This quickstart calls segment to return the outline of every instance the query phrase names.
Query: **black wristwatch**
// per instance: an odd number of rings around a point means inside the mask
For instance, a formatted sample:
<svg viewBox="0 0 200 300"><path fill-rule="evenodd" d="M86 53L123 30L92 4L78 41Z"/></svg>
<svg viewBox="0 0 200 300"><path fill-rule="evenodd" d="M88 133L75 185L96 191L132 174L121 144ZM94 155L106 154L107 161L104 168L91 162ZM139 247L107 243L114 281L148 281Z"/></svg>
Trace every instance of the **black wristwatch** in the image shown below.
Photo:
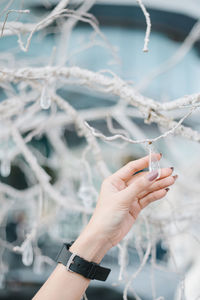
<svg viewBox="0 0 200 300"><path fill-rule="evenodd" d="M66 266L66 268L68 271L77 273L85 277L86 278L93 280L94 279L102 281L106 280L111 270L112 269L105 268L94 262L90 262L84 259L77 255L70 252L69 249L73 243L74 241L70 242L72 243L64 243L57 257L56 262L61 263Z"/></svg>

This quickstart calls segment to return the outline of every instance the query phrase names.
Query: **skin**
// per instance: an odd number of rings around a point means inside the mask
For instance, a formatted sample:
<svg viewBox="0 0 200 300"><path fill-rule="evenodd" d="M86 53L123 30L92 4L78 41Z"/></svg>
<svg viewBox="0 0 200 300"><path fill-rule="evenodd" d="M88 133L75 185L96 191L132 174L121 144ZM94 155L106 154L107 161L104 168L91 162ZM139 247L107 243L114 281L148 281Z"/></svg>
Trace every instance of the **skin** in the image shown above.
<svg viewBox="0 0 200 300"><path fill-rule="evenodd" d="M69 250L89 261L100 263L105 254L114 246L120 242L130 230L136 220L139 212L152 202L162 198L167 194L169 186L173 185L178 176L172 176L173 168L165 168L161 169L161 174L159 179L151 181L148 178L153 175L148 172L135 173L148 167L149 161L148 155L136 161L132 161L104 180L102 184L100 193L95 210L89 222ZM63 264L58 264L53 272L35 296L33 300L80 300L91 281L76 273L68 272ZM161 154L156 154L158 161L161 157Z"/></svg>

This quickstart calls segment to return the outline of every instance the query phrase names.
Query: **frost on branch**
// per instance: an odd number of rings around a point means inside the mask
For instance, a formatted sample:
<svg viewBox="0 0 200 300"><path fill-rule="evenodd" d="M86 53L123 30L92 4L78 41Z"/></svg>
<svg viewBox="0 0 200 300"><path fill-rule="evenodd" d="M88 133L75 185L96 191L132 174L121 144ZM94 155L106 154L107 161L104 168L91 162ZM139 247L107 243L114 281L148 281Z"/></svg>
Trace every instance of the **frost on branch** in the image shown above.
<svg viewBox="0 0 200 300"><path fill-rule="evenodd" d="M56 29L50 26L55 22L62 32L56 44L50 60L46 65L41 63L35 65L27 59L19 60L15 51L0 55L0 86L3 92L3 99L0 103L0 137L1 141L0 154L1 189L0 218L1 224L16 211L23 210L26 216L26 222L22 222L24 232L18 246L1 237L0 242L1 249L0 288L4 286L4 277L9 268L8 262L2 262L2 252L16 252L20 254L24 265L29 266L37 273L41 273L47 265L55 265L50 257L43 255L39 246L39 239L45 233L56 243L75 238L88 221L94 209L98 195L100 182L112 172L110 161L114 153L119 159L121 151L132 154L136 149L140 149L141 156L146 153L150 155L151 160L150 169L160 169L159 163L153 159L152 149L154 145L159 152L160 142L166 149L162 162L166 167L175 162L176 173L183 174L167 198L160 203L153 204L144 210L133 230L117 248L119 252L119 279L124 285L123 299L127 299L128 291L139 299L134 288L134 280L145 267L149 260L152 270L161 268L156 259L156 245L161 241L168 251L172 268L177 273L181 275L180 293L184 294L183 265L176 263L176 236L182 244L181 236L188 234L188 238L194 249L198 249L199 235L193 229L199 217L199 162L191 159L191 152L188 159L182 161L176 142L178 140L199 147L200 133L191 122L193 116L199 116L200 93L180 97L169 102L159 102L144 95L138 91L147 86L152 79L176 65L186 54L200 35L199 21L195 26L173 57L147 77L145 71L143 81L137 86L131 85L108 69L96 72L71 64L67 47L77 21L86 22L94 32L90 42L82 50L98 44L105 47L116 61L117 57L116 50L99 28L98 21L88 11L96 1L86 0L74 10L69 7L69 0L61 0L55 8L35 23L23 22L18 18L13 21L9 19L12 15L32 14L31 10L11 9L8 3L3 12L0 25L1 43L6 38L16 36L20 51L29 52L34 34L45 35ZM71 100L59 92L64 87L77 89L77 87L93 94L101 95L104 100L114 96L116 100L111 106L83 109L76 109ZM26 188L21 190L4 180L12 175L16 166L21 170L26 179ZM129 246L134 246L141 264L134 271L129 268L126 260ZM147 53L151 26L150 16L141 0L137 0L144 14L147 26L143 51ZM79 139L85 142L76 152L68 142L68 133L73 129ZM137 124L136 120L141 119L147 128L156 125L156 135L152 136ZM50 153L40 150L35 144L43 139L42 145L47 144ZM73 216L74 226L69 229L68 216ZM152 292L154 299L161 299L156 297L155 287L152 279ZM105 131L97 126L99 119L106 127ZM60 53L59 64L55 64L55 53ZM115 168L121 167L117 158ZM80 52L80 49L74 49L74 55ZM188 257L180 256L185 261ZM54 170L53 176L49 170ZM195 256L198 251L193 250Z"/></svg>

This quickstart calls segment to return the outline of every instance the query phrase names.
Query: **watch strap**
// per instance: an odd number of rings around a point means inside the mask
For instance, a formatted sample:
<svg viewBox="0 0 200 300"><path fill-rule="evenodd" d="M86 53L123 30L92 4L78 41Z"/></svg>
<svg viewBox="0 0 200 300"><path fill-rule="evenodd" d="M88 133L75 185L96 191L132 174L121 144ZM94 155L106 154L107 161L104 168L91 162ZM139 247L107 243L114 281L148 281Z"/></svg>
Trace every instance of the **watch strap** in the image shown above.
<svg viewBox="0 0 200 300"><path fill-rule="evenodd" d="M77 255L70 252L69 249L71 246L73 242L72 242L68 244L63 244L63 246L58 255L57 260L58 263L61 263L66 266L68 271L74 272L79 274L87 278L92 280L94 279L102 281L106 280L111 270L107 268L103 267L98 264L94 262L90 262L84 259Z"/></svg>

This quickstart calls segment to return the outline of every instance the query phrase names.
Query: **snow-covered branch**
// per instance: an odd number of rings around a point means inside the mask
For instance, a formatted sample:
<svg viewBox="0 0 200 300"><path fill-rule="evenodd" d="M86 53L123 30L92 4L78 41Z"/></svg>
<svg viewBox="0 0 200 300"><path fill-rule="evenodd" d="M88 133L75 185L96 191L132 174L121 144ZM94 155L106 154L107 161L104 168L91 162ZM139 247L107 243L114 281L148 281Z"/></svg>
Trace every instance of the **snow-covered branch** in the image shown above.
<svg viewBox="0 0 200 300"><path fill-rule="evenodd" d="M3 249L0 255L1 264L3 251L19 252L22 256L22 262L26 265L41 269L38 265L46 264L53 265L53 261L42 254L37 243L40 236L46 231L53 240L61 241L65 239L58 230L62 217L65 223L68 215L79 216L73 233L75 237L85 225L94 209L98 196L98 188L102 179L110 175L112 170L121 166L122 162L147 153L149 144L164 148L163 163L168 166L173 161L176 165L176 169L181 175L179 181L162 203L147 207L135 225L134 230L119 248L119 278L125 280L124 299L127 299L128 289L138 298L131 284L145 266L158 241L163 240L170 249L173 238L189 231L199 218L199 164L193 155L192 150L187 152L186 159L182 159L183 154L176 141L184 142L184 145L195 145L198 149L200 141L199 123L200 91L168 102L157 101L143 94L142 89L157 76L175 66L184 57L199 38L199 20L176 53L166 62L148 76L138 85L131 85L110 70L103 70L96 72L72 64L69 58L78 54L83 49L76 49L69 55L68 50L74 27L78 21L86 22L115 58L116 51L99 27L98 21L88 11L96 1L92 0L82 1L76 10L70 9L70 0L62 0L47 14L34 23L28 23L9 20L14 13L23 14L29 11L22 8L12 9L12 0L8 3L2 13L4 21L0 23L1 42L7 36L17 36L20 49L28 53L34 33L43 31L45 33L52 29L50 25L55 21L61 33L54 46L50 63L38 67L25 57L21 61L14 51L0 55L2 62L0 73L1 100L0 107L0 172L5 181L0 183L1 198L0 203L0 225L6 226L7 216L16 210L23 211L27 218L26 233L18 245L10 243L0 236L0 245ZM140 264L132 276L126 277L126 256L130 241L135 242L135 248L140 259ZM86 95L95 95L98 106L92 104L89 108L77 108L71 98L70 90L77 91ZM6 177L13 176L15 166L21 171L26 180L26 189L20 190L6 181ZM143 51L147 53L151 29L150 16L142 0L137 0L146 20L146 32ZM69 132L82 141L78 147L72 146ZM153 267L157 267L155 252L151 259ZM5 276L6 267L0 268L0 276ZM199 240L198 234L193 234L193 240ZM51 230L51 223L55 224L55 231ZM47 144L48 154L42 148ZM85 50L92 45L86 43ZM73 226L67 224L71 232ZM22 36L26 35L25 43ZM55 55L60 57L55 61ZM41 143L41 148L35 145ZM155 290L152 286L155 300ZM41 139L45 137L45 144Z"/></svg>

